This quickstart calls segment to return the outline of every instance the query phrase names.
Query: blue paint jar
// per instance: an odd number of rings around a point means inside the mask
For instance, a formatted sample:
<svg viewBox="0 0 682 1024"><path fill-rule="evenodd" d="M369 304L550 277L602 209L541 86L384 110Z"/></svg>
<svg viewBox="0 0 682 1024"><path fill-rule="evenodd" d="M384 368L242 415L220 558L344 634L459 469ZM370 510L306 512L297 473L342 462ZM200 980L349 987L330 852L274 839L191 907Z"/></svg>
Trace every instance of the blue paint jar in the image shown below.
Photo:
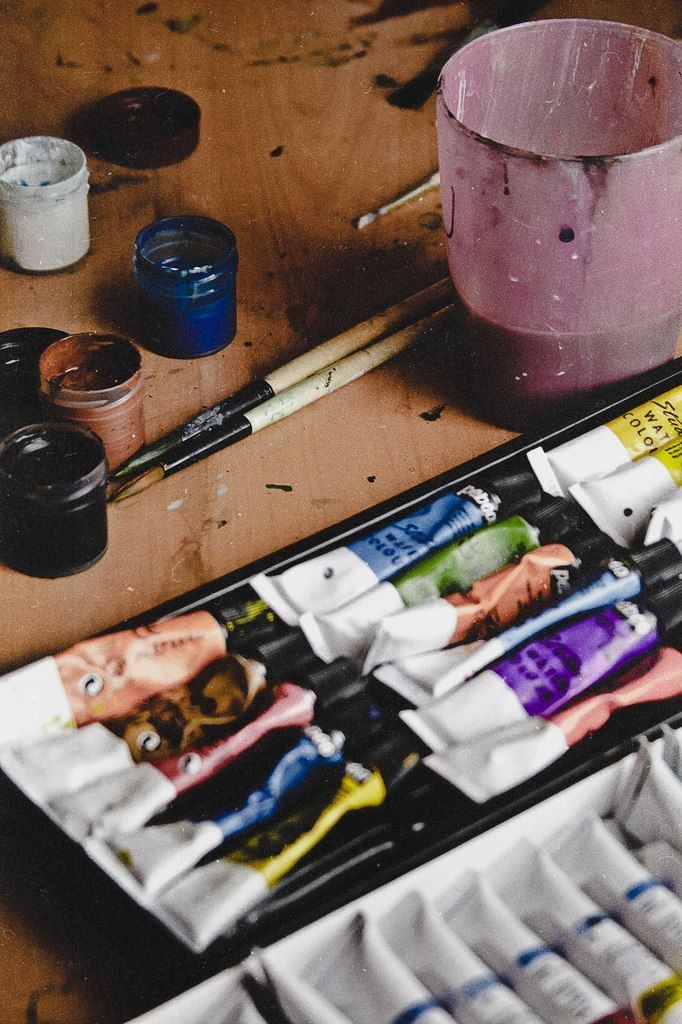
<svg viewBox="0 0 682 1024"><path fill-rule="evenodd" d="M232 231L222 223L207 217L187 215L162 219L142 228L135 240L134 265L138 288L142 299L145 331L151 346L158 354L175 358L191 358L208 355L223 348L231 342L236 332L236 282L238 259L236 240Z"/></svg>

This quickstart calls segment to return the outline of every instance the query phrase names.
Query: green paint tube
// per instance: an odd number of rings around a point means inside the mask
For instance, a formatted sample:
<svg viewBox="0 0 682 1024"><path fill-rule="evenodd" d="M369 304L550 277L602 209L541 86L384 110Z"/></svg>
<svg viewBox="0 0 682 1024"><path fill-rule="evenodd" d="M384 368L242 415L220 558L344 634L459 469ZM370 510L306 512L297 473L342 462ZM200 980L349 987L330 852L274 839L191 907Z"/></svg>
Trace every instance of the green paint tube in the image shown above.
<svg viewBox="0 0 682 1024"><path fill-rule="evenodd" d="M309 612L301 617L300 626L316 654L327 662L344 655L362 662L369 651L379 624L385 617L401 610L456 591L465 593L478 580L494 572L539 546L542 536L550 537L557 524L549 516L547 526L532 525L520 516L512 516L500 522L492 524L465 538L454 542L434 552L399 575L390 582L385 582L333 612L320 616Z"/></svg>

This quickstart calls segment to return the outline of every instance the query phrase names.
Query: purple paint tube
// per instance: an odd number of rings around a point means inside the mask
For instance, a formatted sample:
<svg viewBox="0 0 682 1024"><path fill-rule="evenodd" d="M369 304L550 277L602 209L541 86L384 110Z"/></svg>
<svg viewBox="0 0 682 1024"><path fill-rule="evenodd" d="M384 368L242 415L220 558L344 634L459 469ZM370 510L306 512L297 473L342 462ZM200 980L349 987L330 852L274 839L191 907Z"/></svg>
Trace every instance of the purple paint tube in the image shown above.
<svg viewBox="0 0 682 1024"><path fill-rule="evenodd" d="M438 752L453 744L460 743L531 716L549 717L581 694L612 676L658 645L661 623L657 616L631 601L619 601L614 605L570 623L554 633L522 646L515 654L500 661L493 670L485 671L441 700L412 711L404 711L400 715L420 737ZM669 618L679 618L680 612L675 609Z"/></svg>

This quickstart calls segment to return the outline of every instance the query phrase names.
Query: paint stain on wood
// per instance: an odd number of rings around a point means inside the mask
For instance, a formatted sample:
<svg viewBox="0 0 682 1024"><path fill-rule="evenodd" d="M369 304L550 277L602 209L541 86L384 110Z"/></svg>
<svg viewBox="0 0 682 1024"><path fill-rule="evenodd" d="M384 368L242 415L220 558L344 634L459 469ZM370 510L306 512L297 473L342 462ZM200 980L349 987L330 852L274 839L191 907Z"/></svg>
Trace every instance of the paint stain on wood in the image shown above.
<svg viewBox="0 0 682 1024"><path fill-rule="evenodd" d="M74 61L70 60L64 59L61 53L57 53L55 61L55 66L59 68L74 69L82 67L82 65Z"/></svg>
<svg viewBox="0 0 682 1024"><path fill-rule="evenodd" d="M419 225L431 231L439 230L443 225L443 223L441 215L435 212L424 212L419 215L418 220Z"/></svg>
<svg viewBox="0 0 682 1024"><path fill-rule="evenodd" d="M284 492L292 492L293 488L292 485L287 484L267 483L265 485L266 489L273 490L280 490Z"/></svg>
<svg viewBox="0 0 682 1024"><path fill-rule="evenodd" d="M398 86L398 81L392 76L383 73L375 74L374 85L380 88L394 88Z"/></svg>
<svg viewBox="0 0 682 1024"><path fill-rule="evenodd" d="M189 34L201 21L203 16L199 13L194 13L183 17L173 18L166 19L165 23L167 28L172 32L179 34Z"/></svg>
<svg viewBox="0 0 682 1024"><path fill-rule="evenodd" d="M445 405L438 405L432 409L419 414L422 419L428 422L433 422L439 420L445 408Z"/></svg>
<svg viewBox="0 0 682 1024"><path fill-rule="evenodd" d="M149 3L144 3L139 6L135 12L139 15L145 15L153 13L158 10L158 3L154 2L147 2Z"/></svg>
<svg viewBox="0 0 682 1024"><path fill-rule="evenodd" d="M284 149L283 145L279 145L270 151L270 158L276 158L280 156L284 153Z"/></svg>
<svg viewBox="0 0 682 1024"><path fill-rule="evenodd" d="M371 475L367 477L367 481L370 483L374 483L376 481L376 477L375 475Z"/></svg>

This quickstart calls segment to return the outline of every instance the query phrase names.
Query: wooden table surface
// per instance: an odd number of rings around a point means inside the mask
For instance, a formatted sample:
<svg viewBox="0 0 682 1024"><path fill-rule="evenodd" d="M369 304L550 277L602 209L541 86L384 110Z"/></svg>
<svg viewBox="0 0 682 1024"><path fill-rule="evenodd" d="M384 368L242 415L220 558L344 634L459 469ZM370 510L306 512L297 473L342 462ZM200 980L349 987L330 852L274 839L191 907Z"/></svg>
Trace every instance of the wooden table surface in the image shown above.
<svg viewBox="0 0 682 1024"><path fill-rule="evenodd" d="M70 119L82 104L129 85L166 85L188 91L202 107L201 143L189 160L161 170L131 171L91 159L91 253L80 266L57 275L31 276L0 270L1 328L45 325L70 331L103 330L137 336L131 261L134 234L157 217L184 212L206 214L227 222L237 234L240 255L238 333L230 348L199 361L172 361L144 352L147 433L150 439L249 380L447 273L439 200L435 191L360 233L350 221L428 175L436 166L433 98L420 111L399 109L386 101L389 78L401 83L417 72L448 42L446 33L463 20L466 5L439 0L231 0L211 5L198 0L98 0L22 0L2 5L4 56L1 67L3 140L31 134L68 135ZM6 668L48 653L321 529L496 445L512 435L458 409L456 383L442 361L409 354L239 446L211 458L109 512L110 546L101 563L75 578L40 582L0 568L0 667ZM133 962L108 942L109 920L96 930L64 896L50 890L49 846L44 851L45 888L25 884L22 860L28 837L6 807L0 810L0 1017L5 1024L119 1024L178 988L150 954L150 964ZM535 15L600 17L642 24L672 35L681 31L677 0L552 0ZM422 416L443 405L439 418Z"/></svg>

